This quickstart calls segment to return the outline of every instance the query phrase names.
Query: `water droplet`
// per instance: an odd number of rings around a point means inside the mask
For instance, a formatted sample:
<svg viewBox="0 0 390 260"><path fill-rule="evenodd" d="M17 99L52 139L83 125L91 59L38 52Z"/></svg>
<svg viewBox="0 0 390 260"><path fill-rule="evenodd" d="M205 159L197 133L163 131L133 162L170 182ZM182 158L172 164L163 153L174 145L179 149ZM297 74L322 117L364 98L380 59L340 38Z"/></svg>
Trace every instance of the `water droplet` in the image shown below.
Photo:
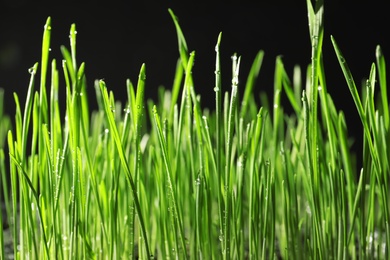
<svg viewBox="0 0 390 260"><path fill-rule="evenodd" d="M31 74L35 74L35 71L33 67L32 67L28 69L28 72Z"/></svg>
<svg viewBox="0 0 390 260"><path fill-rule="evenodd" d="M80 91L79 96L83 96L83 93L81 92Z"/></svg>
<svg viewBox="0 0 390 260"><path fill-rule="evenodd" d="M319 84L318 89L318 91L322 91L322 88Z"/></svg>
<svg viewBox="0 0 390 260"><path fill-rule="evenodd" d="M242 160L238 160L237 165L237 166L241 168L242 167L244 166Z"/></svg>
<svg viewBox="0 0 390 260"><path fill-rule="evenodd" d="M215 92L219 92L221 90L217 87L215 87L214 90Z"/></svg>
<svg viewBox="0 0 390 260"><path fill-rule="evenodd" d="M239 81L237 76L234 76L232 80L232 84L236 86L238 85Z"/></svg>
<svg viewBox="0 0 390 260"><path fill-rule="evenodd" d="M310 216L311 214L311 209L308 204L306 207L306 211Z"/></svg>
<svg viewBox="0 0 390 260"><path fill-rule="evenodd" d="M274 104L273 108L274 106L274 109L277 109L278 108L278 104Z"/></svg>
<svg viewBox="0 0 390 260"><path fill-rule="evenodd" d="M266 166L270 166L270 160L266 160L265 163Z"/></svg>
<svg viewBox="0 0 390 260"><path fill-rule="evenodd" d="M109 129L105 129L105 134L108 134L109 133Z"/></svg>

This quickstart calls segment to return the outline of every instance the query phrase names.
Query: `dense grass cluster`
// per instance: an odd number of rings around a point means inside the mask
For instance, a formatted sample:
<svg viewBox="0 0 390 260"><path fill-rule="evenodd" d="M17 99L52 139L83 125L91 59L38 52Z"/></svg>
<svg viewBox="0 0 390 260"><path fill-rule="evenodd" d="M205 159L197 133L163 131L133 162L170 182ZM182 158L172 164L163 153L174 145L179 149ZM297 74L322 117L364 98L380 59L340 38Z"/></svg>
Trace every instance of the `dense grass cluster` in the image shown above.
<svg viewBox="0 0 390 260"><path fill-rule="evenodd" d="M215 109L203 109L191 74L196 53L188 51L185 39L174 13L169 10L177 30L179 55L172 89L159 89L159 100L145 100L147 65L141 65L137 84L127 81L127 103L121 104L103 80L97 80L94 85L98 107L96 111L89 111L84 65L76 61L76 26L72 25L70 31L70 49L61 46L63 57L60 70L55 59L49 61L51 18L47 19L43 35L42 60L30 69L31 78L24 107L15 92L16 112L13 125L2 109L4 92L0 91L0 147L1 195L5 205L4 222L10 227L2 227L0 233L0 259L115 259L119 258L236 259L344 259L389 258L389 149L390 140L385 61L379 46L365 86L359 92L335 38L331 39L359 115L364 132L362 154L355 155L362 159L362 168L358 170L355 156L352 152L344 113L336 108L328 93L322 57L323 27L323 5L319 0L314 8L309 0L307 4L312 48L312 62L304 72L297 65L291 79L286 72L281 57L276 58L273 98L260 92L261 106L256 103L254 86L262 63L264 51L258 51L245 84L238 84L241 59L235 54L232 58L232 80L230 89L221 85L220 55L221 33L216 45L215 89ZM285 113L281 99L285 94L294 113ZM59 96L59 89L64 84L67 96ZM5 150L9 151L9 167L5 166ZM60 102L65 102L66 110L60 111ZM59 73L64 75L65 82L59 82Z"/></svg>

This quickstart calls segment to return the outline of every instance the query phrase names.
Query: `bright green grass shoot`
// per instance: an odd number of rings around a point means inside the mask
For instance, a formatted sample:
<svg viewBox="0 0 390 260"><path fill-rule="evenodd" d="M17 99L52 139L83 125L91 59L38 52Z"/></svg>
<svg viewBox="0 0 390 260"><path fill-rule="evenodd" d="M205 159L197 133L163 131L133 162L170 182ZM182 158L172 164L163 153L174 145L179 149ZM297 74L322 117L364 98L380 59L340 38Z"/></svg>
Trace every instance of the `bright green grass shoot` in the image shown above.
<svg viewBox="0 0 390 260"><path fill-rule="evenodd" d="M47 19L43 35L42 60L29 69L31 77L25 102L14 93L16 112L13 123L3 112L3 90L0 90L0 146L1 200L4 204L4 214L0 214L0 259L151 259L275 259L388 259L390 239L389 220L389 152L390 138L385 59L380 46L360 94L341 50L334 37L330 38L359 115L364 132L362 154L353 155L344 112L336 108L328 92L322 56L324 3L318 0L315 7L307 0L312 60L304 74L297 65L291 78L284 68L282 57L275 58L274 92L271 99L263 92L258 93L261 104L257 104L254 89L262 64L264 52L260 50L252 62L252 67L244 85L238 84L241 62L247 62L235 53L232 57L231 86L222 85L219 47L224 43L222 33L218 35L216 46L215 83L215 108L203 108L192 73L196 52L188 50L186 41L175 14L169 10L177 32L179 55L172 89L160 88L158 100L144 100L147 89L147 64L142 64L136 86L127 80L127 103L121 104L103 80L96 80L94 87L98 109L90 112L84 68L86 64L76 61L76 26L72 23L70 31L70 48L61 45L63 60L59 69L55 59L50 60L51 17ZM281 99L284 94L294 111L285 113ZM60 96L59 85L65 85L66 95ZM356 158L362 158L362 169L357 168ZM60 72L64 77L65 84L59 82ZM64 103L66 110L60 111L60 102Z"/></svg>

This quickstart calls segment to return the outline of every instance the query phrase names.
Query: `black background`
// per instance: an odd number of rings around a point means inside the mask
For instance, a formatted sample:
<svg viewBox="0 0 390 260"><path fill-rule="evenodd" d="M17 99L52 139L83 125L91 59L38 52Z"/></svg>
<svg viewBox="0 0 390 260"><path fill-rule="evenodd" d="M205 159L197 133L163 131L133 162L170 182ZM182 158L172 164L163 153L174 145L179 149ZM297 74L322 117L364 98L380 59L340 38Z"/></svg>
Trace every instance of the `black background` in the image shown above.
<svg viewBox="0 0 390 260"><path fill-rule="evenodd" d="M18 94L23 105L29 80L28 68L40 60L43 27L48 16L52 17L51 59L57 59L57 67L61 68L60 45L69 46L69 30L72 23L76 23L77 35L77 58L79 63L85 62L88 85L91 96L91 107L95 106L93 83L95 79L104 79L109 89L113 90L117 99L126 102L126 80L129 79L136 84L138 73L142 63L146 64L147 77L146 86L147 90L146 97L155 99L159 85L171 88L178 54L176 31L167 9L172 9L178 17L190 51L196 50L195 68L193 72L196 91L201 94L203 105L213 107L214 95L215 44L219 33L222 32L221 53L222 62L223 90L230 90L231 68L231 55L236 52L241 58L240 80L244 82L256 53L264 49L265 55L254 95L261 91L272 93L275 60L278 55L282 55L286 70L292 78L293 66L299 64L304 72L309 63L311 50L308 26L306 0L284 1L228 2L216 1L203 4L196 1L187 2L161 1L139 1L135 4L122 2L102 4L91 2L80 3L73 1L52 2L38 1L9 0L1 2L0 11L0 87L5 89L6 96L5 111L12 116L14 112L13 91ZM345 56L357 84L368 76L372 62L375 62L375 51L377 44L381 45L385 54L390 51L388 36L389 15L384 4L373 1L325 1L325 33L323 51L328 89L334 100L337 108L345 111L350 134L361 135L359 119L330 40L330 35L334 36Z"/></svg>

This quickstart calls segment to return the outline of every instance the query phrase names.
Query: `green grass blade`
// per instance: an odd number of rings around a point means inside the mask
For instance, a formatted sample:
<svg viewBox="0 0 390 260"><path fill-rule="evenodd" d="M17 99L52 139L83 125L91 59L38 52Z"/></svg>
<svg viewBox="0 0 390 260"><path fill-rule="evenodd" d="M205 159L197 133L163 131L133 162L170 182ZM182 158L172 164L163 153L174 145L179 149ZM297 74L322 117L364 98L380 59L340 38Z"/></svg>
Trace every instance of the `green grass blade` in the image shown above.
<svg viewBox="0 0 390 260"><path fill-rule="evenodd" d="M161 125L161 122L155 106L153 106L154 124L156 128L159 142L161 150L168 181L169 189L172 196L172 200L174 213L179 231L182 249L185 250L184 236L183 223L181 213L178 208L177 198L175 185L172 178L172 172L171 167L169 161L166 142ZM184 251L183 255L186 260L187 258L187 253Z"/></svg>
<svg viewBox="0 0 390 260"><path fill-rule="evenodd" d="M225 170L224 191L225 197L224 228L223 255L224 259L230 259L230 251L231 241L230 241L232 214L231 210L232 202L232 197L231 168L230 161L232 153L233 140L237 105L238 85L238 80L240 64L240 56L236 62L233 58L233 65L234 73L232 79L232 88L230 98L229 111L227 116L227 122L225 150Z"/></svg>
<svg viewBox="0 0 390 260"><path fill-rule="evenodd" d="M365 136L368 142L370 152L372 156L374 163L375 169L376 167L377 172L381 172L380 164L378 160L378 156L373 143L372 139L370 135L369 125L367 116L365 112L359 95L351 72L344 57L333 36L331 36L332 43L336 53L338 60L343 72L348 86L355 104L359 115L363 125Z"/></svg>
<svg viewBox="0 0 390 260"><path fill-rule="evenodd" d="M110 129L110 132L115 142L118 153L128 181L131 189L135 205L135 208L138 215L143 238L145 243L145 247L146 253L149 257L151 255L150 252L147 233L145 228L144 219L141 209L140 203L137 191L129 165L125 155L119 135L110 103L107 90L104 81L100 81L100 87L104 104L105 114L106 114Z"/></svg>
<svg viewBox="0 0 390 260"><path fill-rule="evenodd" d="M183 68L185 68L187 67L188 57L188 49L186 41L183 33L181 29L179 24L178 19L172 10L173 9L168 9L169 13L170 14L175 26L177 34L178 44L180 57L182 62Z"/></svg>
<svg viewBox="0 0 390 260"><path fill-rule="evenodd" d="M180 58L177 62L173 85L172 90L171 102L170 107L170 115L169 117L172 121L173 118L174 108L177 103L177 101L181 87L181 85L184 73L184 69L182 65L181 66Z"/></svg>
<svg viewBox="0 0 390 260"><path fill-rule="evenodd" d="M250 103L249 99L254 96L253 95L253 89L255 85L259 73L262 65L264 55L264 51L260 50L256 55L249 72L248 78L247 78L245 87L243 97L241 104L240 114L240 118L245 118L247 113L248 105Z"/></svg>
<svg viewBox="0 0 390 260"><path fill-rule="evenodd" d="M222 33L219 33L217 41L215 48L216 55L215 72L215 85L214 89L215 95L215 125L215 138L216 146L215 150L216 172L215 171L218 188L218 191L223 184L222 176L221 172L222 172L222 146L223 138L224 134L223 127L222 102L222 86L221 69L220 52L220 48ZM222 214L223 208L223 202L221 199L221 193L219 192L218 193L219 222L220 230L223 230L223 218ZM214 152L213 148L210 152Z"/></svg>
<svg viewBox="0 0 390 260"><path fill-rule="evenodd" d="M382 48L378 45L376 49L376 62L378 70L379 83L381 92L382 111L384 118L384 120L386 131L389 131L389 127L390 121L388 100L387 89L386 65L385 58L382 51Z"/></svg>

